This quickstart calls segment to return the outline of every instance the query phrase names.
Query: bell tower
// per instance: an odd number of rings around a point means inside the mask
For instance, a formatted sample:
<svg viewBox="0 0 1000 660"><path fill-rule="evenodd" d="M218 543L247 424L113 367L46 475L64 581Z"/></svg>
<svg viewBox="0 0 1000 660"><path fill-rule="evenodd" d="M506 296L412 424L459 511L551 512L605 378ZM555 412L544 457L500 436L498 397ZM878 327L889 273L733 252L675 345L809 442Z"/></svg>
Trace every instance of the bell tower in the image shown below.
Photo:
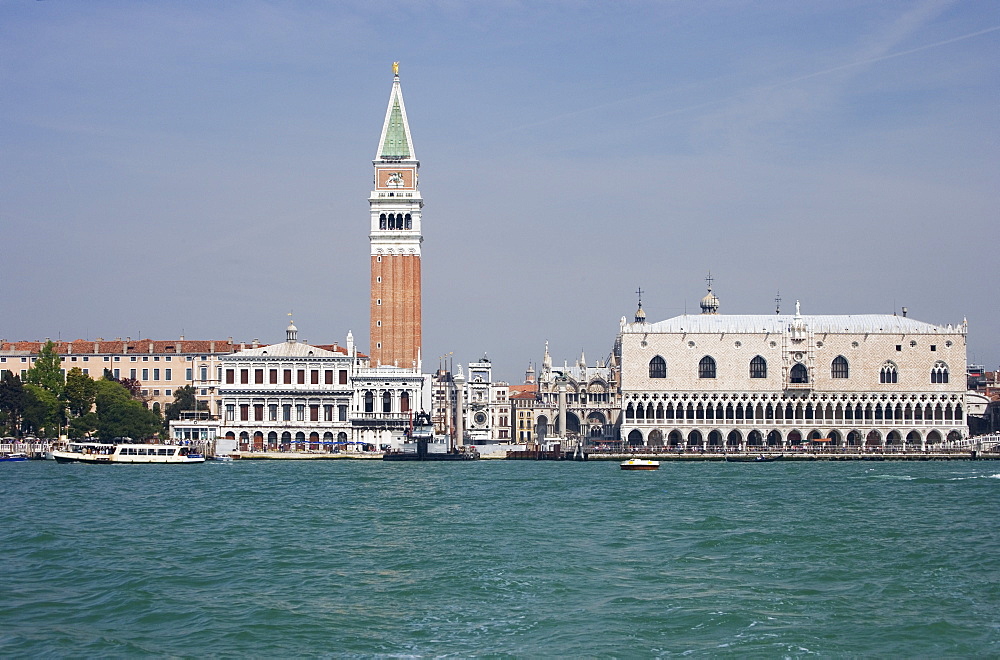
<svg viewBox="0 0 1000 660"><path fill-rule="evenodd" d="M377 153L374 161L374 188L370 196L370 258L371 262L370 351L372 366L387 365L408 368L421 368L421 213L423 202L418 187L419 162L415 155L401 90L397 61L393 65L393 82Z"/></svg>

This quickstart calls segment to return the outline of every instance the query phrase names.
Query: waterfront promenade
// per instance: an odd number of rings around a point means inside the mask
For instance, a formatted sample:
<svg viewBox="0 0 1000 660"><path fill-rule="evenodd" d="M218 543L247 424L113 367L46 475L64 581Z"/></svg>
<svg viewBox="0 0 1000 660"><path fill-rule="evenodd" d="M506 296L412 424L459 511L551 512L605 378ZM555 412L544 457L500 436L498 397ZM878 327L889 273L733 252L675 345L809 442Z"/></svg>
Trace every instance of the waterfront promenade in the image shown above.
<svg viewBox="0 0 1000 660"><path fill-rule="evenodd" d="M946 460L1000 460L1000 452L994 450L989 452L963 449L945 450L912 451L902 450L895 451L882 448L875 450L850 450L845 447L822 451L800 450L763 449L734 452L716 452L695 450L687 451L632 451L626 452L604 451L588 453L586 460L611 460L620 461L632 458L642 458L665 461L711 461L744 460L758 457L786 461L923 461Z"/></svg>
<svg viewBox="0 0 1000 660"><path fill-rule="evenodd" d="M743 449L643 447L626 448L620 445L586 450L582 459L575 457L572 452L538 451L511 451L483 452L483 459L530 460L572 460L621 461L633 458L641 458L664 461L692 462L696 461L721 462L736 460L745 461L758 457L786 461L924 461L1000 460L1000 445L987 442L956 448L861 447L793 448L783 447L747 447ZM236 451L225 454L236 460L279 461L381 460L384 452L268 451ZM42 458L51 445L44 441L0 443L0 453L24 452L33 458ZM203 446L202 450L211 458L213 454L210 446Z"/></svg>

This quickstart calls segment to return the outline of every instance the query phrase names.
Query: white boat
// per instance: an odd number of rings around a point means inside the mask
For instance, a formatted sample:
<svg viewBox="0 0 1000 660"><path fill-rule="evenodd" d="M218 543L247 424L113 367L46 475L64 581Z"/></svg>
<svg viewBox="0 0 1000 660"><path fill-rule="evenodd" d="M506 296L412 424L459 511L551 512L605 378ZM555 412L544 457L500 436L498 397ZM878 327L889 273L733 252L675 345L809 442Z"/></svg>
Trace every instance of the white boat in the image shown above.
<svg viewBox="0 0 1000 660"><path fill-rule="evenodd" d="M76 462L101 464L114 463L164 463L181 464L202 463L206 460L203 455L196 453L194 449L186 446L163 444L115 444L71 442L66 449L52 450L52 456L57 462L64 463Z"/></svg>
<svg viewBox="0 0 1000 660"><path fill-rule="evenodd" d="M620 464L621 469L634 471L643 470L657 470L659 467L659 462L645 459L629 459Z"/></svg>

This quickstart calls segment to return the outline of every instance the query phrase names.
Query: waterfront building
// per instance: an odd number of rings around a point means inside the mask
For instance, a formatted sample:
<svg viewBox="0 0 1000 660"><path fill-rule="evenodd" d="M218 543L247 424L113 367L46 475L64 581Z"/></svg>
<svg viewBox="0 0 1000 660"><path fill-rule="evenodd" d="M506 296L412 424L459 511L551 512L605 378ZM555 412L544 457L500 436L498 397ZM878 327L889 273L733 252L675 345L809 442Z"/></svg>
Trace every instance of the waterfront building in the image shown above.
<svg viewBox="0 0 1000 660"><path fill-rule="evenodd" d="M351 409L354 398L352 377L367 364L367 357L358 353L349 332L345 346L314 346L298 341L295 323L290 323L286 330L286 341L278 344L247 348L220 358L221 381L219 388L219 439L226 441L225 450L331 450L354 440Z"/></svg>
<svg viewBox="0 0 1000 660"><path fill-rule="evenodd" d="M514 443L533 446L536 440L534 432L535 426L535 409L538 395L536 382L527 382L522 385L512 385L509 389L509 400L513 427L511 435Z"/></svg>
<svg viewBox="0 0 1000 660"><path fill-rule="evenodd" d="M453 374L449 368L440 368L432 377L432 416L435 426L435 433L448 436L457 444L506 444L512 441L511 409L507 382L492 380L492 363L485 355L480 361L468 363L468 378L459 364L457 373Z"/></svg>
<svg viewBox="0 0 1000 660"><path fill-rule="evenodd" d="M401 436L412 429L413 419L417 413L429 410L431 405L431 375L420 373L419 369L383 365L379 366L359 365L351 376L352 394L352 405L350 417L354 440L372 448L386 449L390 446L398 447Z"/></svg>
<svg viewBox="0 0 1000 660"><path fill-rule="evenodd" d="M494 382L492 376L492 363L485 355L478 361L468 363L469 374L466 386L464 417L467 439L470 444L484 444L507 443L511 441L509 391L508 383L500 381Z"/></svg>
<svg viewBox="0 0 1000 660"><path fill-rule="evenodd" d="M702 301L701 315L683 315L654 323L647 322L641 305L632 323L622 317L615 349L621 363L621 435L629 445L703 448L813 445L922 447L966 436L965 377L967 324L937 325L902 316L881 314L845 315L803 315L797 301L795 315L720 315L718 299L711 289Z"/></svg>
<svg viewBox="0 0 1000 660"><path fill-rule="evenodd" d="M75 367L96 380L102 378L106 369L119 379L131 378L140 382L142 395L151 409L159 411L166 405L173 402L175 389L185 386L192 386L198 399L206 403L212 411L217 411L217 389L220 377L219 365L221 357L250 346L259 345L256 339L249 343L234 343L232 337L220 340L189 340L182 336L176 340L166 340L119 338L109 341L102 338L91 340L55 341L54 348L59 357L64 374ZM9 371L23 378L36 359L46 341L26 341L10 342L3 340L0 344L0 371Z"/></svg>
<svg viewBox="0 0 1000 660"><path fill-rule="evenodd" d="M419 369L421 357L421 245L423 241L421 223L423 202L418 185L419 162L415 155L399 80L398 63L394 63L392 88L376 155L374 161L374 188L370 194L370 344L371 364L376 367L383 365Z"/></svg>
<svg viewBox="0 0 1000 660"><path fill-rule="evenodd" d="M538 375L536 400L533 412L535 441L541 443L547 438L562 438L572 441L583 440L591 445L617 441L620 412L616 355L612 353L605 361L596 361L594 365L588 366L584 354L572 366L566 362L560 367L554 367L546 341L541 370Z"/></svg>

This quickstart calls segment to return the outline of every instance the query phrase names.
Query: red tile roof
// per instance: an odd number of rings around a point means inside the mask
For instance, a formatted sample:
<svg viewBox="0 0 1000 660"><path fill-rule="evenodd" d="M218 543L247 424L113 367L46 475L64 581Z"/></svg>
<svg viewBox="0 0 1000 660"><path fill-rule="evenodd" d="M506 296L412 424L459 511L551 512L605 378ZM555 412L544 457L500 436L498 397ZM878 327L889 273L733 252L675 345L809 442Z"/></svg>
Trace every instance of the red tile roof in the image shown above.
<svg viewBox="0 0 1000 660"><path fill-rule="evenodd" d="M136 340L85 340L61 341L53 342L58 355L126 354L138 355L149 354L227 354L252 347L253 342L235 342L228 338L223 340L152 340L148 339ZM46 342L42 341L24 341L8 342L0 342L0 352L11 352L29 355L37 355ZM316 346L316 347L347 355L347 348L334 344ZM366 358L367 356L359 352L358 357ZM258 342L258 346L266 345Z"/></svg>
<svg viewBox="0 0 1000 660"><path fill-rule="evenodd" d="M125 340L117 339L112 341L100 340L79 340L53 342L57 353L61 355L124 354L227 354L239 349L240 344L235 344L231 339L219 340ZM16 352L28 354L37 354L46 343L39 341L0 342L0 351Z"/></svg>

